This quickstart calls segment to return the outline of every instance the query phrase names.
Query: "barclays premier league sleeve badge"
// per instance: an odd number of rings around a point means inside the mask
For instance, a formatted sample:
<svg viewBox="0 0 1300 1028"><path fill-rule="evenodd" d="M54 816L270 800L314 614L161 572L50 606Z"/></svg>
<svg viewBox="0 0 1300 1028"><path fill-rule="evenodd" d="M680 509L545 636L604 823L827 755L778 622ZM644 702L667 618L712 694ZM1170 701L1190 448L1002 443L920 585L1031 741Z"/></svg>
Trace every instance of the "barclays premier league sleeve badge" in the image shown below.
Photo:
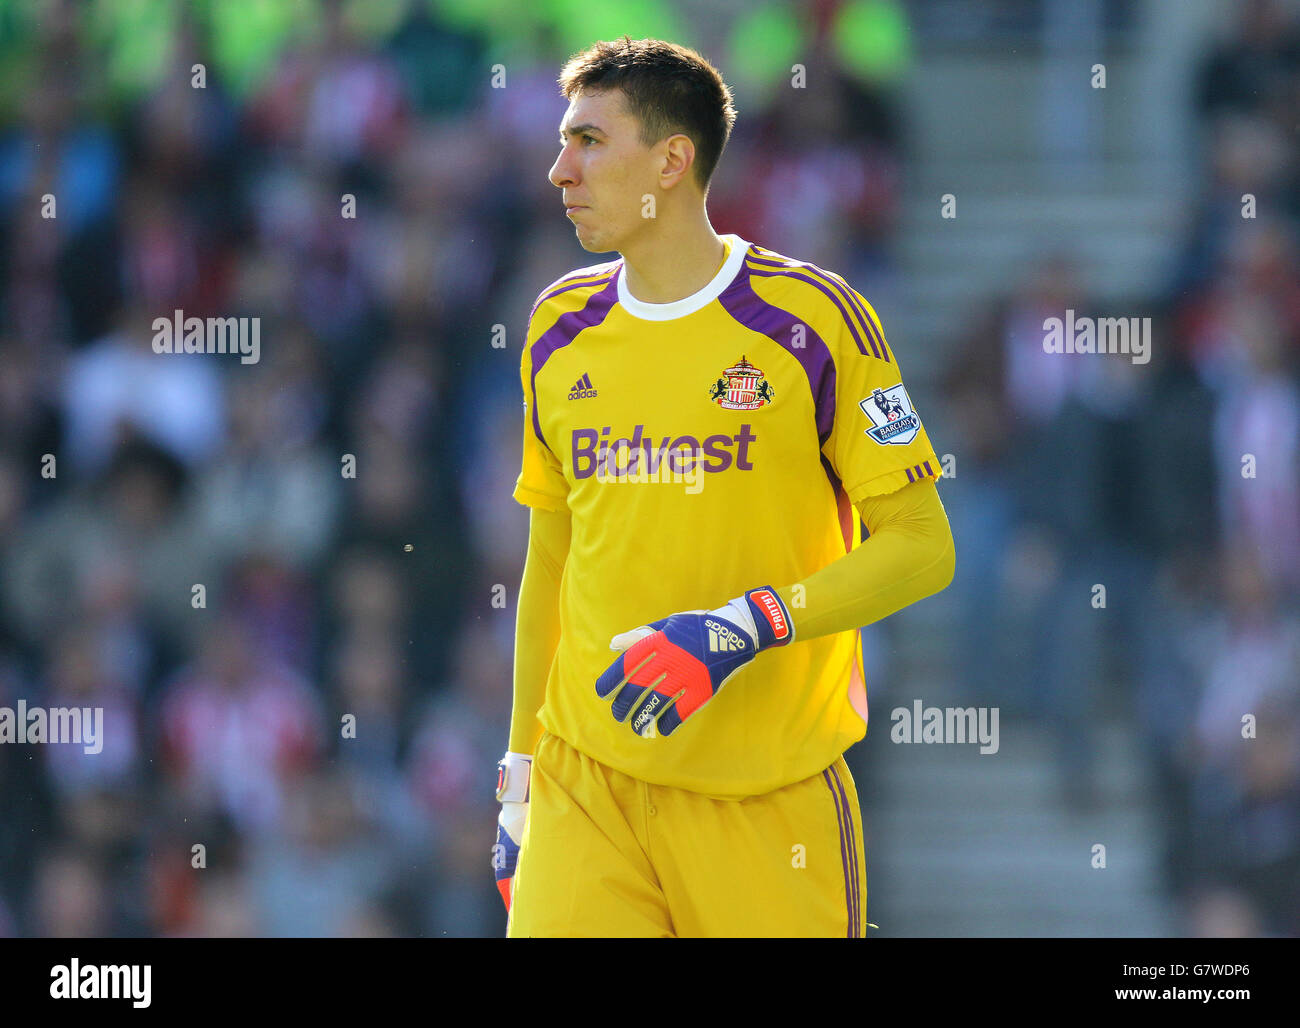
<svg viewBox="0 0 1300 1028"><path fill-rule="evenodd" d="M872 423L872 427L865 430L878 444L907 444L916 436L920 427L919 419L913 409L904 386L900 384L886 389L875 388L870 396L859 402L859 407Z"/></svg>

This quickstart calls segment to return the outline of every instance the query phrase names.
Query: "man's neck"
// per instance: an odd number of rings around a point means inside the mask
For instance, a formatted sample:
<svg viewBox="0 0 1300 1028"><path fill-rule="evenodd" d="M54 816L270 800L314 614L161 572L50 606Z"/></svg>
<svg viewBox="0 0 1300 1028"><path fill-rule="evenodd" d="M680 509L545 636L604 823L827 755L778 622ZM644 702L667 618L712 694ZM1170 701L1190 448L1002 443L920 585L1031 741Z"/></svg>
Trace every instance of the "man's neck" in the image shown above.
<svg viewBox="0 0 1300 1028"><path fill-rule="evenodd" d="M720 271L726 255L726 245L713 230L705 216L699 221L667 235L660 233L623 251L627 288L638 301L654 304L672 303L687 298L705 287Z"/></svg>

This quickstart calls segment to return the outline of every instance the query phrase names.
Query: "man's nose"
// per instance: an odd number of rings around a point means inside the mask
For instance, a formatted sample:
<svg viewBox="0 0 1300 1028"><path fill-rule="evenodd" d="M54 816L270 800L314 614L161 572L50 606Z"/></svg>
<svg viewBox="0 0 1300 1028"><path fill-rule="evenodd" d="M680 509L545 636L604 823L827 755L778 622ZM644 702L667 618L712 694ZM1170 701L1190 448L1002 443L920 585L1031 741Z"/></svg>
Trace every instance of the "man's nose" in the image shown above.
<svg viewBox="0 0 1300 1028"><path fill-rule="evenodd" d="M572 164L567 157L567 151L562 151L549 172L549 181L558 188L563 188L574 183L574 176Z"/></svg>

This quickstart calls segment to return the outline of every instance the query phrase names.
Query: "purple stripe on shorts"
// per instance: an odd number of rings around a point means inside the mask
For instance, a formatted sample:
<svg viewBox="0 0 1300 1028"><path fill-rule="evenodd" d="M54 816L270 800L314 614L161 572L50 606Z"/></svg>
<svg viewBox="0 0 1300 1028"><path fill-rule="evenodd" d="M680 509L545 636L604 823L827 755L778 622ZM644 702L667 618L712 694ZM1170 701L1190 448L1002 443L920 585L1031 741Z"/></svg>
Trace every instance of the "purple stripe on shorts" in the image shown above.
<svg viewBox="0 0 1300 1028"><path fill-rule="evenodd" d="M604 287L591 295L582 309L561 315L552 327L542 334L532 345L532 367L531 386L533 399L532 412L535 433L543 445L547 445L541 429L536 398L536 377L550 356L559 349L571 343L582 330L600 325L617 300L617 277L613 275Z"/></svg>
<svg viewBox="0 0 1300 1028"><path fill-rule="evenodd" d="M823 772L823 777L830 791L835 808L839 831L842 865L844 873L846 893L846 910L848 921L848 928L847 937L852 938L856 937L856 928L857 922L853 886L849 868L849 861L846 843L843 814L838 795L832 783L829 769Z"/></svg>
<svg viewBox="0 0 1300 1028"><path fill-rule="evenodd" d="M836 769L832 766L830 771L835 781L848 824L848 840L852 869L852 884L854 900L854 928L855 932L859 931L860 921L860 898L858 878L859 874L855 824L853 812L848 800L846 791Z"/></svg>
<svg viewBox="0 0 1300 1028"><path fill-rule="evenodd" d="M718 296L718 302L739 323L770 338L796 358L806 374L814 401L816 426L820 444L824 444L828 438L834 423L836 395L836 370L828 346L812 328L789 312L773 305L759 297L754 290L750 279L751 269L743 264L734 281ZM793 330L795 325L804 325L807 337L801 346L794 345Z"/></svg>

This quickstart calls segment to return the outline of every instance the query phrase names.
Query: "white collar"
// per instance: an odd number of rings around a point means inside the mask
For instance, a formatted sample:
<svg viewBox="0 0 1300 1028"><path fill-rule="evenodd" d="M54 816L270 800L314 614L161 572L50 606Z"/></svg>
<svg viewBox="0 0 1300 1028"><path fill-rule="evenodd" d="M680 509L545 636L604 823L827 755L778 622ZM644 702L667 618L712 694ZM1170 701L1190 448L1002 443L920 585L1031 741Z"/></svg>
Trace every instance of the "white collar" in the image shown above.
<svg viewBox="0 0 1300 1028"><path fill-rule="evenodd" d="M617 280L618 302L628 313L640 319L654 321L667 321L680 318L699 310L714 300L734 279L741 267L749 246L748 242L733 234L726 234L720 237L730 242L731 249L721 268L711 281L693 295L670 303L647 303L633 297L626 285L626 263L621 264Z"/></svg>

